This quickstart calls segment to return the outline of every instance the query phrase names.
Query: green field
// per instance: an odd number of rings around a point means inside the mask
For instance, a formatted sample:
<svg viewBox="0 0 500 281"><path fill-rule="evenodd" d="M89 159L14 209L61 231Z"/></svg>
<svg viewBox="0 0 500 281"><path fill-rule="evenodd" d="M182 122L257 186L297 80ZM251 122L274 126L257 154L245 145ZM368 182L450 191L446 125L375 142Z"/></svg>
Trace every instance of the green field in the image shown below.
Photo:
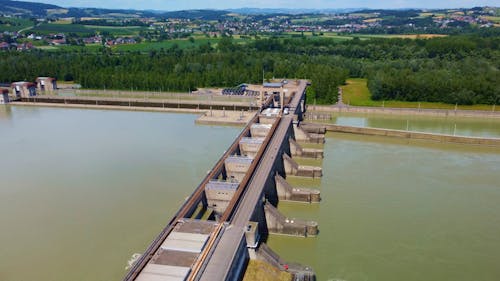
<svg viewBox="0 0 500 281"><path fill-rule="evenodd" d="M112 35L126 35L131 36L138 35L141 30L145 30L146 27L133 26L121 27L97 26L74 24L51 23L44 23L32 29L38 33L46 34L55 33L75 33L80 35L85 34L93 34L97 33L108 32Z"/></svg>
<svg viewBox="0 0 500 281"><path fill-rule="evenodd" d="M417 102L395 101L375 101L371 99L371 94L367 86L367 79L359 78L354 78L346 80L346 85L341 87L343 90L343 103L353 106L391 107L392 108L412 108L435 109L455 109L455 105L451 104L427 102ZM490 105L459 105L456 109L465 110L483 110L490 111L494 108ZM500 109L495 109L495 111L500 111Z"/></svg>
<svg viewBox="0 0 500 281"><path fill-rule="evenodd" d="M9 32L18 31L30 27L34 25L32 21L25 19L12 18L4 17L0 17L0 22L1 20L2 24L0 24L0 32L9 31Z"/></svg>
<svg viewBox="0 0 500 281"><path fill-rule="evenodd" d="M320 38L328 38L340 41L351 40L355 38L358 38L362 40L367 40L373 38L393 38L414 39L427 39L437 37L443 37L448 35L434 34L372 34L374 35L368 34L356 34L348 35L340 34L333 32L324 32L320 36L318 32L314 37L312 32L288 32L283 35L292 37L293 36L303 35L309 39Z"/></svg>

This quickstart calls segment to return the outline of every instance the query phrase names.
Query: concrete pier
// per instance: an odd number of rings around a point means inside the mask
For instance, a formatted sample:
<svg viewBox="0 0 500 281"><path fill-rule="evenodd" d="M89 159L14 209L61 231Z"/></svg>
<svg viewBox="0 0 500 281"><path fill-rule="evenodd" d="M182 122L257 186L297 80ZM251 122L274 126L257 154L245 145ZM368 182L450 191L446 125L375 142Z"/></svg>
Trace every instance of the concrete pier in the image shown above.
<svg viewBox="0 0 500 281"><path fill-rule="evenodd" d="M268 124L266 124L254 123L256 124L252 124L250 128L251 136L254 137L266 137L271 129L272 125Z"/></svg>
<svg viewBox="0 0 500 281"><path fill-rule="evenodd" d="M220 216L224 213L236 191L239 186L239 182L231 182L211 180L206 186L205 189L206 198L207 196L208 207L214 210L216 214Z"/></svg>
<svg viewBox="0 0 500 281"><path fill-rule="evenodd" d="M227 173L227 177L230 179L237 180L235 181L241 182L249 169L249 168L252 163L253 159L249 157L243 156L229 156L225 161L225 168Z"/></svg>
<svg viewBox="0 0 500 281"><path fill-rule="evenodd" d="M322 177L322 169L321 167L309 166L300 165L288 155L285 153L284 155L283 153L283 158L285 170L285 172L287 175L303 177L317 178Z"/></svg>
<svg viewBox="0 0 500 281"><path fill-rule="evenodd" d="M293 157L313 158L314 159L323 159L324 157L324 153L323 149L305 148L304 148L299 144L292 138L289 139L290 145L290 150Z"/></svg>
<svg viewBox="0 0 500 281"><path fill-rule="evenodd" d="M272 204L266 203L264 206L265 215L268 231L271 233L305 237L312 236L316 236L318 233L318 226L317 222L291 218L288 218L279 212Z"/></svg>
<svg viewBox="0 0 500 281"><path fill-rule="evenodd" d="M275 179L277 192L279 200L287 201L291 201L311 203L318 203L321 199L320 195L320 191L315 189L307 189L295 188L290 185L283 177L276 173Z"/></svg>
<svg viewBox="0 0 500 281"><path fill-rule="evenodd" d="M239 144L240 146L240 150L242 155L253 159L256 155L262 145L264 141L264 138L260 137L253 138L249 138L245 137L246 138L242 138Z"/></svg>
<svg viewBox="0 0 500 281"><path fill-rule="evenodd" d="M300 142L309 143L315 143L322 144L325 142L325 138L324 134L318 133L310 133L305 130L301 127L300 127L296 124L294 124L293 127L296 141Z"/></svg>

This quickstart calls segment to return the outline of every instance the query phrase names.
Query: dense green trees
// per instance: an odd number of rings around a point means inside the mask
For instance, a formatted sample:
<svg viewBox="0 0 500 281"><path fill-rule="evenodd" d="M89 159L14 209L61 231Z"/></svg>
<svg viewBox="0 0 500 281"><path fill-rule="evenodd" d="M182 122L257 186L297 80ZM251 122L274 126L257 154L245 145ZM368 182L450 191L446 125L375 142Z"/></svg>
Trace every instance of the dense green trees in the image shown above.
<svg viewBox="0 0 500 281"><path fill-rule="evenodd" d="M261 83L263 74L268 79L273 77L306 78L312 80L312 86L309 94L319 103L335 103L337 98L337 87L343 83L347 77L367 77L373 98L381 100L438 101L450 103L469 104L481 103L494 104L500 102L500 57L498 32L494 29L486 33L466 36L453 36L426 40L388 39L353 40L341 42L326 38L273 38L253 40L245 44L237 44L229 37L222 38L216 48L208 44L190 49L182 49L175 45L168 49L159 51L119 53L105 48L94 54L88 51L58 52L34 51L30 52L0 52L0 82L8 82L27 79L32 80L38 76L54 76L62 80L73 78L87 88L126 89L136 89L158 91L186 91L201 87L230 87L243 83Z"/></svg>

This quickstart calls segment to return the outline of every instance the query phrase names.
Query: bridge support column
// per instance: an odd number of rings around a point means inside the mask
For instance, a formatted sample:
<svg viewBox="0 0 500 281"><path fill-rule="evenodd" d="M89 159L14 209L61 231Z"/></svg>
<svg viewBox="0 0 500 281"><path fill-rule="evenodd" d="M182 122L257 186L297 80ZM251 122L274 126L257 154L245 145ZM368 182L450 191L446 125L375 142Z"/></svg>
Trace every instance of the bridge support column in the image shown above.
<svg viewBox="0 0 500 281"><path fill-rule="evenodd" d="M244 156L229 156L225 161L225 167L227 174L228 179L235 180L238 182L241 182L249 169L250 166L253 160L254 159Z"/></svg>
<svg viewBox="0 0 500 281"><path fill-rule="evenodd" d="M277 210L273 205L269 203L264 203L264 209L265 215L268 231L271 233L281 234L304 237L312 236L316 236L318 233L318 226L317 222L313 221L309 221L298 219L291 219L286 217Z"/></svg>
<svg viewBox="0 0 500 281"><path fill-rule="evenodd" d="M285 170L286 175L289 175L303 177L309 177L313 178L322 177L322 168L320 167L310 166L306 166L298 165L298 163L293 160L290 156L285 153L284 152L283 157L283 158Z"/></svg>
<svg viewBox="0 0 500 281"><path fill-rule="evenodd" d="M310 143L314 143L323 144L325 141L325 137L323 134L311 133L308 132L303 129L296 124L293 125L294 130L295 138L298 142Z"/></svg>
<svg viewBox="0 0 500 281"><path fill-rule="evenodd" d="M322 149L304 148L299 144L292 138L289 139L291 155L294 156L307 158L322 159L324 156L324 152Z"/></svg>
<svg viewBox="0 0 500 281"><path fill-rule="evenodd" d="M294 188L282 177L277 173L275 177L277 191L279 200L292 201L312 203L316 203L320 202L320 191L315 189L304 189Z"/></svg>

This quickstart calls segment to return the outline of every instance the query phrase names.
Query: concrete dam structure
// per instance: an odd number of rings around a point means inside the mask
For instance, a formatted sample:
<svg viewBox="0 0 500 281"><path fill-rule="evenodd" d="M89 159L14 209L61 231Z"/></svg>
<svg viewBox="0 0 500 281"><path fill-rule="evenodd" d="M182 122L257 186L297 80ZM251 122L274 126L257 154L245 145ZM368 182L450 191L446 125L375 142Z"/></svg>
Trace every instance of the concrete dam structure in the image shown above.
<svg viewBox="0 0 500 281"><path fill-rule="evenodd" d="M242 280L249 260L256 259L264 261L280 270L286 270L292 274L296 280L315 280L314 271L309 267L284 261L264 243L269 233L307 237L319 235L318 224L314 221L290 218L280 212L276 207L280 200L310 203L320 202L320 191L311 189L294 187L287 182L287 177L294 176L316 178L322 176L322 169L318 167L298 165L294 157L321 159L324 152L320 149L302 148L301 143L324 143L324 131L312 133L302 129L300 125L306 102L305 92L308 82L304 80L291 81L265 94L265 100L261 108L196 189L145 252L135 263L124 279L128 281L135 280L145 281L164 280Z"/></svg>

